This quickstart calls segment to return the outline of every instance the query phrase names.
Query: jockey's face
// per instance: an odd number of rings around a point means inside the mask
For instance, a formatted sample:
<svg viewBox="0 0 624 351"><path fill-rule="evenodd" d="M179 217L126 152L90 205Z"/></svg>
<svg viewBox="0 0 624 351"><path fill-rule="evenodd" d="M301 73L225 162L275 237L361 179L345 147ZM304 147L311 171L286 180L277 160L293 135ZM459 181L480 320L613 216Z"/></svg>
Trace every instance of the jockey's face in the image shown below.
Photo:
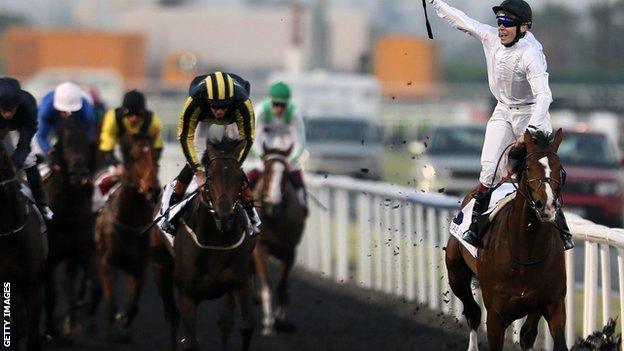
<svg viewBox="0 0 624 351"><path fill-rule="evenodd" d="M211 107L211 110L215 118L219 119L223 118L226 114L228 109L227 107Z"/></svg>
<svg viewBox="0 0 624 351"><path fill-rule="evenodd" d="M64 118L66 118L72 115L72 112L70 111L59 111L59 115Z"/></svg>
<svg viewBox="0 0 624 351"><path fill-rule="evenodd" d="M271 106L271 110L274 115L278 117L281 117L284 113L286 108L286 104L284 103L273 102Z"/></svg>
<svg viewBox="0 0 624 351"><path fill-rule="evenodd" d="M0 110L0 113L4 119L9 120L13 118L16 112L17 108L12 108L14 109L9 109L5 110L5 109Z"/></svg>
<svg viewBox="0 0 624 351"><path fill-rule="evenodd" d="M514 15L502 11L497 13L498 25L498 32L500 40L502 45L508 45L512 43L515 39L517 34L517 25L507 26L503 23L500 18L509 19L515 19ZM522 24L520 27L521 34L523 34L527 31L528 27L526 24Z"/></svg>
<svg viewBox="0 0 624 351"><path fill-rule="evenodd" d="M131 126L135 126L139 123L141 116L142 115L135 113L131 113L133 114L127 114L126 117L128 120Z"/></svg>

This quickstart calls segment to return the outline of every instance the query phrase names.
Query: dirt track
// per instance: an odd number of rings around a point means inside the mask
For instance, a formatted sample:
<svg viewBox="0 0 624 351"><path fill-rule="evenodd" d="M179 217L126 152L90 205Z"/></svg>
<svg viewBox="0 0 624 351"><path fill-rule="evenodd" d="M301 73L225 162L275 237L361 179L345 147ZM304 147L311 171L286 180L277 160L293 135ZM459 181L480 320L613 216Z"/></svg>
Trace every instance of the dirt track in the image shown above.
<svg viewBox="0 0 624 351"><path fill-rule="evenodd" d="M263 337L256 333L252 342L252 350L385 350L460 350L467 348L466 327L454 319L438 316L420 307L416 303L401 301L385 295L370 292L350 286L338 285L300 270L293 275L290 318L299 329L295 334ZM150 274L141 304L139 315L134 324L132 342L124 344L107 343L104 338L102 305L95 320L97 331L92 334L84 333L76 337L74 347L59 350L168 350L168 332L162 312L162 307ZM220 301L204 302L201 307L198 322L202 351L219 349L216 336L216 319L220 310ZM233 350L240 349L240 337L234 332L231 345ZM258 306L256 320L260 320L260 310ZM86 323L85 317L81 315L81 320Z"/></svg>

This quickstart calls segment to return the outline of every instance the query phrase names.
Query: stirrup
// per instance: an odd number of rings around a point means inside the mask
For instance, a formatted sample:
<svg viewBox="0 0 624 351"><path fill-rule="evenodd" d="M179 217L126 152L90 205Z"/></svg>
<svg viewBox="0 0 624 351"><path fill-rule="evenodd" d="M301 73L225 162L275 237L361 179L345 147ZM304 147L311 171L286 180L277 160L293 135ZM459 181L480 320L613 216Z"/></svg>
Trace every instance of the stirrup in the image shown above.
<svg viewBox="0 0 624 351"><path fill-rule="evenodd" d="M49 221L53 220L54 214L53 212L48 205L37 205L37 208L44 219L44 220Z"/></svg>
<svg viewBox="0 0 624 351"><path fill-rule="evenodd" d="M170 220L165 219L162 223L160 227L163 231L172 236L176 236L175 235L177 231L177 225L173 224Z"/></svg>

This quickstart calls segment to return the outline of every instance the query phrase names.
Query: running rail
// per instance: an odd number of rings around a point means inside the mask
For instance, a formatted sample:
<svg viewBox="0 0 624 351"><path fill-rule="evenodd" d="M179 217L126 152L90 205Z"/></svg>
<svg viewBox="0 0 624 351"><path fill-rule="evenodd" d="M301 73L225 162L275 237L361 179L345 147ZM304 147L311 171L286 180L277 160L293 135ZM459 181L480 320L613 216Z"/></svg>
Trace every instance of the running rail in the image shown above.
<svg viewBox="0 0 624 351"><path fill-rule="evenodd" d="M310 211L303 238L298 251L298 266L340 283L354 284L363 288L381 291L427 306L432 310L463 319L461 302L450 291L444 261L444 247L448 238L448 225L458 208L460 199L440 194L427 194L416 189L377 182L360 180L341 176L306 175L309 193L329 210L324 209L314 201L309 201ZM568 223L577 244L576 248L566 253L567 288L566 305L566 340L569 347L580 337L602 328L610 317L624 317L624 229L615 229L595 224L571 213L566 213ZM546 323L542 323L536 344L550 350L553 346ZM522 320L513 323L513 340L518 342ZM575 278L575 268L584 256L584 273ZM618 319L619 330L624 334L624 320ZM483 306L480 291L476 291L477 301ZM581 325L575 325L578 313L582 319ZM482 313L483 321L481 326L485 327L486 313ZM618 311L613 309L619 301ZM612 264L612 255L617 257ZM618 283L612 286L613 278Z"/></svg>

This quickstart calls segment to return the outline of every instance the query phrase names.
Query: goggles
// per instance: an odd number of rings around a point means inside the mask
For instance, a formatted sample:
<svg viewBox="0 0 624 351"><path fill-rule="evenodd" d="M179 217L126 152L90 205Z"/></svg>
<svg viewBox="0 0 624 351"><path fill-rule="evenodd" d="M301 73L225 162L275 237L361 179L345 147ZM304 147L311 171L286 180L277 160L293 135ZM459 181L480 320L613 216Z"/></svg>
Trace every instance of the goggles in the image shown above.
<svg viewBox="0 0 624 351"><path fill-rule="evenodd" d="M512 27L514 27L520 24L520 20L503 15L501 16L497 16L497 25L499 26L503 25L502 26L507 28Z"/></svg>
<svg viewBox="0 0 624 351"><path fill-rule="evenodd" d="M277 108L282 107L280 108L285 108L287 104L283 102L272 102L272 106Z"/></svg>

